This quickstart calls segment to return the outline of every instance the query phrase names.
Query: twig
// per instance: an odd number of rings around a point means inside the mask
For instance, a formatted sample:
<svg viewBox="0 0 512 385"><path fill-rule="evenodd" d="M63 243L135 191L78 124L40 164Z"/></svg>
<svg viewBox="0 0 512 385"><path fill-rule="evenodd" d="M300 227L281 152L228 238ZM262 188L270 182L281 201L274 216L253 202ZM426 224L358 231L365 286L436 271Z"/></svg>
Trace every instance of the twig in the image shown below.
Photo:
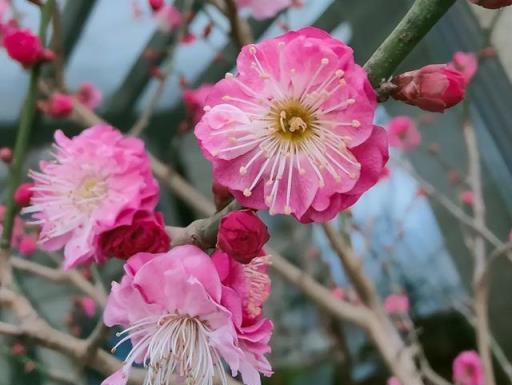
<svg viewBox="0 0 512 385"><path fill-rule="evenodd" d="M378 88L382 81L388 79L396 68L414 48L418 43L450 8L455 2L455 0L416 0L413 5L397 26L367 61L365 65L370 80L374 88Z"/></svg>
<svg viewBox="0 0 512 385"><path fill-rule="evenodd" d="M231 34L233 39L236 43L239 49L246 45L252 42L253 40L252 34L250 28L246 22L239 17L238 13L238 9L236 4L234 0L224 0L225 8L225 14L229 20L231 27Z"/></svg>
<svg viewBox="0 0 512 385"><path fill-rule="evenodd" d="M10 336L18 337L22 335L22 331L18 326L14 325L4 322L0 321L0 334Z"/></svg>

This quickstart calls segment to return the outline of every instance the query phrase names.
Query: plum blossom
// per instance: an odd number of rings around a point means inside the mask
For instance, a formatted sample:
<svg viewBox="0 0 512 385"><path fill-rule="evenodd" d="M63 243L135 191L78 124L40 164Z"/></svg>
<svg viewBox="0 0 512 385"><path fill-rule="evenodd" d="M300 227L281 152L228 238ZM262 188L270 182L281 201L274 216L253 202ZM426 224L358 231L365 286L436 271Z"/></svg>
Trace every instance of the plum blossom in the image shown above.
<svg viewBox="0 0 512 385"><path fill-rule="evenodd" d="M243 206L256 209L268 208L271 214L291 214L304 223L329 220L339 212L355 203L363 193L377 182L388 157L386 132L381 128L373 125L376 98L365 71L354 62L351 48L317 28L307 28L256 44L244 47L237 61L238 75L229 74L214 86L207 100L207 111L195 129L195 134L206 158L212 162L214 179L229 190Z"/></svg>
<svg viewBox="0 0 512 385"><path fill-rule="evenodd" d="M58 119L63 118L70 116L73 111L73 100L71 96L60 92L55 92L45 101L38 101L38 108L50 117Z"/></svg>
<svg viewBox="0 0 512 385"><path fill-rule="evenodd" d="M32 191L33 185L32 183L21 183L16 189L14 195L14 200L16 204L20 207L25 207L30 205L30 201L32 197L33 193Z"/></svg>
<svg viewBox="0 0 512 385"><path fill-rule="evenodd" d="M409 299L406 294L391 294L385 298L384 303L384 307L385 311L389 314L400 315L409 313L410 304Z"/></svg>
<svg viewBox="0 0 512 385"><path fill-rule="evenodd" d="M281 11L292 6L301 6L303 1L295 0L235 0L236 5L240 8L246 8L250 9L252 15L255 19L259 20L271 18L277 15Z"/></svg>
<svg viewBox="0 0 512 385"><path fill-rule="evenodd" d="M397 116L388 122L388 138L390 146L405 150L412 150L418 146L421 141L421 135L416 125L412 119L406 116Z"/></svg>
<svg viewBox="0 0 512 385"><path fill-rule="evenodd" d="M12 161L13 156L13 152L11 148L7 147L4 147L0 148L0 160L5 163L8 164Z"/></svg>
<svg viewBox="0 0 512 385"><path fill-rule="evenodd" d="M167 33L173 31L179 26L182 21L183 17L181 13L173 6L168 4L164 4L155 12L154 16L158 27L160 31Z"/></svg>
<svg viewBox="0 0 512 385"><path fill-rule="evenodd" d="M34 34L28 29L7 28L7 30L3 39L3 44L9 56L13 59L17 61L25 67L30 67L42 61L52 60L54 57L54 52L44 48L38 36Z"/></svg>
<svg viewBox="0 0 512 385"><path fill-rule="evenodd" d="M37 250L37 243L35 237L31 235L24 235L20 237L19 243L17 247L21 255L28 257L33 255Z"/></svg>
<svg viewBox="0 0 512 385"><path fill-rule="evenodd" d="M393 98L418 107L424 110L434 112L444 112L444 110L457 104L464 99L465 89L465 81L462 74L445 64L432 64L413 71L406 72L393 78L392 82L396 87L392 92Z"/></svg>
<svg viewBox="0 0 512 385"><path fill-rule="evenodd" d="M173 374L194 385L212 385L214 375L218 375L224 385L227 382L222 365L222 360L228 364L233 376L239 371L247 378L246 365L253 366L244 361L244 355L235 326L232 312L222 305L223 286L215 266L209 256L195 246L188 245L176 247L167 253L161 254L140 253L130 258L125 265L125 274L120 283L113 283L104 314L104 321L107 326L120 325L127 328L117 335L124 337L115 345L114 350L126 340L131 340L133 348L126 358L124 367L105 380L102 385L118 385L126 383L129 369L134 362L143 364L149 369L144 384L167 384ZM254 382L246 382L247 385L259 385L259 380Z"/></svg>
<svg viewBox="0 0 512 385"><path fill-rule="evenodd" d="M102 99L102 94L100 90L93 84L89 82L81 83L79 88L75 95L78 101L87 107L92 110L96 109L101 103Z"/></svg>
<svg viewBox="0 0 512 385"><path fill-rule="evenodd" d="M473 53L469 53L458 51L453 56L451 63L449 63L449 67L461 73L464 79L466 86L470 82L476 73L478 68L478 61L476 55Z"/></svg>
<svg viewBox="0 0 512 385"><path fill-rule="evenodd" d="M464 191L462 191L459 196L459 198L460 202L468 206L473 206L474 202L474 194L472 191L468 190Z"/></svg>
<svg viewBox="0 0 512 385"><path fill-rule="evenodd" d="M387 381L387 385L401 385L400 380L399 382L398 378L394 377L390 377Z"/></svg>
<svg viewBox="0 0 512 385"><path fill-rule="evenodd" d="M453 362L453 378L455 385L484 385L484 374L483 369L479 355L474 351L464 351L457 356Z"/></svg>
<svg viewBox="0 0 512 385"><path fill-rule="evenodd" d="M32 205L24 209L24 213L32 213L34 222L42 226L39 242L43 250L51 251L64 248L64 268L70 268L82 263L101 262L106 260L97 253L99 238L101 234L119 226L131 224L136 213L141 210L152 211L156 205L159 191L158 184L151 174L150 161L144 150L144 144L140 139L124 137L120 132L108 125L100 124L87 129L74 138L68 138L60 130L55 133L55 152L53 161L41 161L40 172L31 171L29 174L34 181Z"/></svg>

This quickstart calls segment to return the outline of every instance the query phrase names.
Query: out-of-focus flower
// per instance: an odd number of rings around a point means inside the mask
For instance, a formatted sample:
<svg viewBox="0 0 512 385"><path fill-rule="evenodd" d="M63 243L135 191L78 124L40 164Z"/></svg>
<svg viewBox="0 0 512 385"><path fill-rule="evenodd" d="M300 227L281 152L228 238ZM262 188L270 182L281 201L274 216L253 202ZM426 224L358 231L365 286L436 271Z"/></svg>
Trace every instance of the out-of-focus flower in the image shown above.
<svg viewBox="0 0 512 385"><path fill-rule="evenodd" d="M267 227L255 213L251 210L234 211L226 215L221 219L218 231L217 242L217 247L241 263L247 264L254 258L258 256L262 253L262 248L269 239L269 235Z"/></svg>
<svg viewBox="0 0 512 385"><path fill-rule="evenodd" d="M3 44L9 56L20 63L25 67L29 67L42 61L53 60L54 56L53 52L44 48L38 36L34 34L28 29L10 29L5 35L3 39Z"/></svg>
<svg viewBox="0 0 512 385"><path fill-rule="evenodd" d="M460 72L464 78L465 84L468 85L476 73L478 68L478 61L476 55L473 53L469 53L458 51L453 56L451 63L449 63L449 67L455 70Z"/></svg>
<svg viewBox="0 0 512 385"><path fill-rule="evenodd" d="M76 93L75 96L79 102L86 106L92 110L96 109L101 103L102 99L102 94L100 90L93 84L89 82L85 82L80 85L79 89Z"/></svg>
<svg viewBox="0 0 512 385"><path fill-rule="evenodd" d="M49 116L57 119L64 118L70 116L73 111L73 100L72 96L59 92L55 92L45 101L39 101L38 104L39 109Z"/></svg>
<svg viewBox="0 0 512 385"><path fill-rule="evenodd" d="M194 131L205 157L212 162L214 179L226 187L243 206L256 209L268 208L271 214L292 214L303 223L327 221L356 202L362 194L377 182L388 157L386 132L372 123L376 104L375 94L363 69L354 62L351 48L317 28L307 28L253 45L244 46L237 62L238 76L229 75L215 85L207 100L207 111Z"/></svg>
<svg viewBox="0 0 512 385"><path fill-rule="evenodd" d="M461 73L452 69L448 65L442 64L434 64L423 67L420 69L404 73L393 78L392 82L396 85L396 89L392 91L391 95L396 99L428 111L435 112L444 112L444 110L457 104L463 100L465 92L465 83L464 78Z"/></svg>
<svg viewBox="0 0 512 385"><path fill-rule="evenodd" d="M204 114L204 109L206 102L207 97L213 88L213 85L209 84L203 84L196 89L185 89L183 92L183 99L188 115L192 121L192 124L195 125L199 122Z"/></svg>
<svg viewBox="0 0 512 385"><path fill-rule="evenodd" d="M395 315L408 314L410 306L409 299L406 294L391 294L385 298L384 303L384 308L387 313Z"/></svg>
<svg viewBox="0 0 512 385"><path fill-rule="evenodd" d="M401 385L400 381L396 377L392 377L387 380L387 385Z"/></svg>
<svg viewBox="0 0 512 385"><path fill-rule="evenodd" d="M181 41L182 44L190 44L194 43L197 39L195 35L189 31L187 31L184 35Z"/></svg>
<svg viewBox="0 0 512 385"><path fill-rule="evenodd" d="M337 299L340 300L344 300L345 298L345 292L343 288L339 287L335 287L335 288L331 290L331 294Z"/></svg>
<svg viewBox="0 0 512 385"><path fill-rule="evenodd" d="M9 163L11 162L13 157L13 153L11 149L7 147L4 147L0 148L0 161L1 161L7 164L11 164Z"/></svg>
<svg viewBox="0 0 512 385"><path fill-rule="evenodd" d="M122 334L123 336L114 349L128 339L131 340L133 348L126 358L124 367L105 380L103 384L115 385L126 384L128 370L134 362L145 364L148 369L147 376L154 383L163 384L167 383L171 375L179 375L189 384L204 385L212 384L214 375L218 375L225 384L226 381L221 359L225 361L231 369L234 376L240 370L246 385L260 385L259 377L253 381L246 381L248 374L247 367L253 368L257 365L247 360L234 323L234 314L221 304L224 289L214 263L207 254L196 247L188 245L176 247L164 254L140 253L130 258L125 265L125 274L120 283L113 283L111 291L104 314L104 320L107 326L121 325L127 328Z"/></svg>
<svg viewBox="0 0 512 385"><path fill-rule="evenodd" d="M148 2L150 6L153 11L157 11L161 9L164 5L165 4L165 0L148 0Z"/></svg>
<svg viewBox="0 0 512 385"><path fill-rule="evenodd" d="M457 356L453 362L453 378L455 385L484 385L484 373L479 355L474 351L464 351Z"/></svg>
<svg viewBox="0 0 512 385"><path fill-rule="evenodd" d="M421 141L421 135L416 125L412 119L406 116L397 116L390 120L387 128L389 144L390 146L405 150L412 150L416 148Z"/></svg>
<svg viewBox="0 0 512 385"><path fill-rule="evenodd" d="M89 297L90 296L86 296L78 299L78 304L81 310L88 318L93 318L96 313L96 303L93 298Z"/></svg>
<svg viewBox="0 0 512 385"><path fill-rule="evenodd" d="M32 189L34 185L32 184L34 183L23 183L19 185L15 191L14 196L14 200L16 204L20 207L25 207L30 205L30 202L33 194Z"/></svg>
<svg viewBox="0 0 512 385"><path fill-rule="evenodd" d="M176 29L181 23L183 18L181 13L173 6L168 4L164 4L155 14L155 19L157 23L158 28L163 32L167 33L172 31Z"/></svg>
<svg viewBox="0 0 512 385"><path fill-rule="evenodd" d="M33 255L37 250L37 243L35 238L31 235L23 235L20 239L19 243L17 247L20 253L24 256L29 257Z"/></svg>
<svg viewBox="0 0 512 385"><path fill-rule="evenodd" d="M474 202L474 195L473 191L471 191L467 190L460 193L459 198L460 202L468 206L473 206Z"/></svg>
<svg viewBox="0 0 512 385"><path fill-rule="evenodd" d="M132 224L135 214L141 210L152 211L158 202L159 187L152 175L149 158L144 150L144 144L140 139L123 136L120 132L110 126L102 124L87 129L74 138L67 138L60 130L55 133L55 160L40 162L41 172L29 172L34 181L32 205L23 211L27 213L33 213L34 221L42 226L40 237L40 245L43 250L51 251L64 248L64 268L70 268L83 263L104 261L97 252L100 235L117 227Z"/></svg>
<svg viewBox="0 0 512 385"><path fill-rule="evenodd" d="M482 7L489 9L497 9L508 6L512 5L512 0L469 0L473 3Z"/></svg>
<svg viewBox="0 0 512 385"><path fill-rule="evenodd" d="M233 198L232 194L231 194L227 188L221 185L215 181L213 181L212 184L212 193L214 197L214 202L217 209L218 210L219 210L225 207Z"/></svg>
<svg viewBox="0 0 512 385"><path fill-rule="evenodd" d="M251 14L255 19L260 20L271 18L278 14L281 11L292 6L301 6L303 2L296 0L235 0L236 5L241 8L246 8L250 9Z"/></svg>
<svg viewBox="0 0 512 385"><path fill-rule="evenodd" d="M117 227L100 235L98 252L101 256L101 258L114 257L126 259L140 252L157 253L168 251L170 247L170 239L165 229L165 225L161 213L156 213L140 211L135 214L131 224Z"/></svg>

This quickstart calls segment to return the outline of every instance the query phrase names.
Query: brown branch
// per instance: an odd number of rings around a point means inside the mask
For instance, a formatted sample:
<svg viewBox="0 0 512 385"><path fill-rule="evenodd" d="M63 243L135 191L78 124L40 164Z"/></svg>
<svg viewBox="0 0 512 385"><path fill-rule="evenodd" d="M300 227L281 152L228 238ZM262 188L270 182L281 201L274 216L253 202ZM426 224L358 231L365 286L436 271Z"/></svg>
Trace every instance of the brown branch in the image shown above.
<svg viewBox="0 0 512 385"><path fill-rule="evenodd" d="M239 48L251 43L254 41L251 29L247 21L239 17L238 9L234 0L210 0L209 2L214 6L228 18L230 24L231 30L231 36L233 40Z"/></svg>

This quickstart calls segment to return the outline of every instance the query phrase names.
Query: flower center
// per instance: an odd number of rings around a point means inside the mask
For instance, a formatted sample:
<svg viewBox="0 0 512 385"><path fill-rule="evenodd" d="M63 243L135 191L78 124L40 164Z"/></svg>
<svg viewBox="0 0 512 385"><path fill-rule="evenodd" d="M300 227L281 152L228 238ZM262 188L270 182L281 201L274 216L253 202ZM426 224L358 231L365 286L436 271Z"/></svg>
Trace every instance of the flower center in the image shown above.
<svg viewBox="0 0 512 385"><path fill-rule="evenodd" d="M72 192L72 198L75 204L81 207L82 209L91 210L97 207L99 202L104 198L107 192L107 187L105 182L93 176L89 176L84 179L77 189Z"/></svg>
<svg viewBox="0 0 512 385"><path fill-rule="evenodd" d="M315 120L314 116L310 110L306 107L297 99L286 99L288 100L278 102L273 105L270 112L272 124L272 129L275 134L281 138L286 140L295 142L300 141L310 136L312 132L312 126Z"/></svg>

